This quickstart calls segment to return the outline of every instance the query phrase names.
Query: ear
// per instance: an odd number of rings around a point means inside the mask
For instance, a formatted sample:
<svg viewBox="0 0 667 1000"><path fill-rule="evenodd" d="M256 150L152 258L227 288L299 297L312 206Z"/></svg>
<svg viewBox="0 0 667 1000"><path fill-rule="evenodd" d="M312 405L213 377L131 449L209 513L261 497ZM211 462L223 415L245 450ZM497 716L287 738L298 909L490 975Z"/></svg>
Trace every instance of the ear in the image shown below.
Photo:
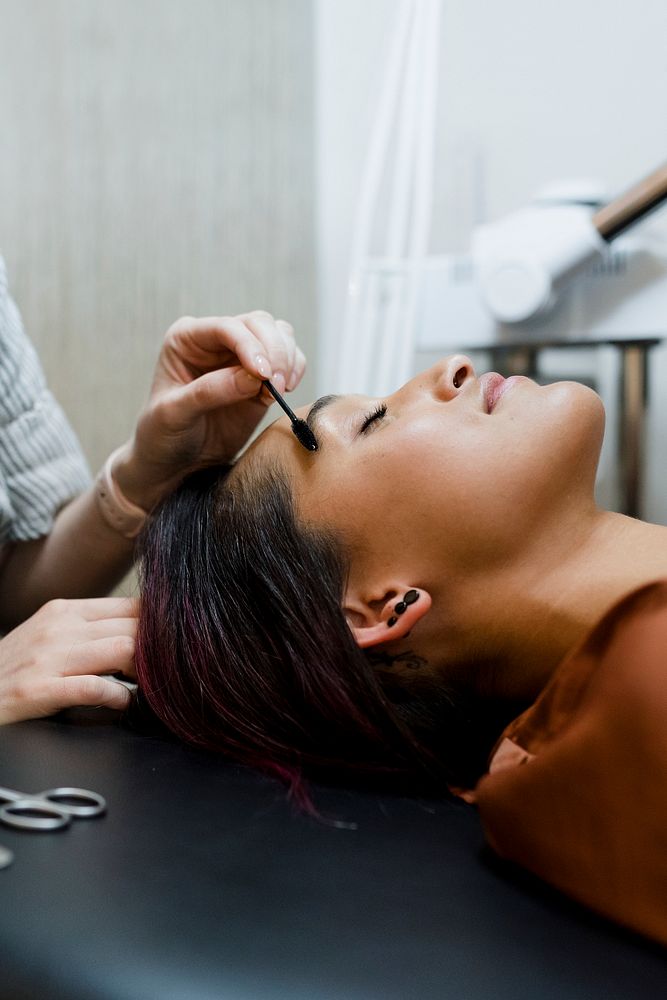
<svg viewBox="0 0 667 1000"><path fill-rule="evenodd" d="M348 624L357 644L361 648L369 648L406 637L419 621L431 608L432 600L430 594L425 590L407 585L389 587L382 598L365 600L348 592L344 609Z"/></svg>

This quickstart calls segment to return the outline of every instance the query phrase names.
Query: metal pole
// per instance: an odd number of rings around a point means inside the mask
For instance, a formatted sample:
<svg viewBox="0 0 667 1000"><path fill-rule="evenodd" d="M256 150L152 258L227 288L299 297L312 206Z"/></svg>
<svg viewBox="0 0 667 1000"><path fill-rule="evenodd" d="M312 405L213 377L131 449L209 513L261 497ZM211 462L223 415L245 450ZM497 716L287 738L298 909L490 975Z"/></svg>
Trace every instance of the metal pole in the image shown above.
<svg viewBox="0 0 667 1000"><path fill-rule="evenodd" d="M621 350L621 371L620 375L618 440L619 483L623 504L623 513L640 519L642 508L642 489L644 478L644 435L648 400L647 381L649 345L631 343L615 345Z"/></svg>

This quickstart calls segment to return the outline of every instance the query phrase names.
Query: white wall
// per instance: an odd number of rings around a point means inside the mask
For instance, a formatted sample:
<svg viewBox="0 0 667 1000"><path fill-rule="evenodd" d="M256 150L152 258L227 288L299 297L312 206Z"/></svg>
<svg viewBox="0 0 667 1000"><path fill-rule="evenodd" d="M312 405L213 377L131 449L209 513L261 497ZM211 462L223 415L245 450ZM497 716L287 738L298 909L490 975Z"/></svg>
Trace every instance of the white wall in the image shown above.
<svg viewBox="0 0 667 1000"><path fill-rule="evenodd" d="M309 356L314 354L316 321L313 206L312 7L310 0L33 0L0 0L0 251L6 257L12 290L42 359L51 386L66 409L94 468L130 433L147 392L164 331L179 316L233 313L261 307L291 320ZM312 398L315 380L310 372L297 395L296 404Z"/></svg>
<svg viewBox="0 0 667 1000"><path fill-rule="evenodd" d="M524 202L537 188L557 178L580 177L602 178L612 193L640 178L667 158L667 4L662 0L570 0L536 3L532 0L443 0L436 166L437 185L431 250L436 253L465 248L471 224L499 216ZM349 247L359 180L385 49L399 0L316 0L317 130L320 328L325 343L333 344L343 316ZM649 432L650 470L645 492L645 515L667 523L667 346L655 353L652 374L652 408ZM322 350L318 382L325 392L330 348ZM667 209L652 224L667 235Z"/></svg>

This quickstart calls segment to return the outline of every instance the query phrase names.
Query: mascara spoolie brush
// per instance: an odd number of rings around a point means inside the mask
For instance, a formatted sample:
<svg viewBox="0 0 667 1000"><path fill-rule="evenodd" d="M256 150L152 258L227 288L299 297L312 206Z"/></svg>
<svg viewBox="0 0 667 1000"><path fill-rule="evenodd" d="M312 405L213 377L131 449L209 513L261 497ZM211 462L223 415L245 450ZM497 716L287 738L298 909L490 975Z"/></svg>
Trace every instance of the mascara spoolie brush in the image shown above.
<svg viewBox="0 0 667 1000"><path fill-rule="evenodd" d="M293 432L300 444L307 450L312 452L318 450L318 445L315 436L304 419L298 418L280 394L275 388L269 380L263 380L263 383L276 401L281 407L289 418L291 422Z"/></svg>

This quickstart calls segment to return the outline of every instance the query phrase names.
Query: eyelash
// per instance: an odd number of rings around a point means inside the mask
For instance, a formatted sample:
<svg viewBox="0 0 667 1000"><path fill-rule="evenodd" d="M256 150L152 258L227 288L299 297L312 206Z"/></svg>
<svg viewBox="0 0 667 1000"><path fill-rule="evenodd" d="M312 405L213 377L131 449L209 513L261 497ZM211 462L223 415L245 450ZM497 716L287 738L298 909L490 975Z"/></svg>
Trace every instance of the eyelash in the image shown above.
<svg viewBox="0 0 667 1000"><path fill-rule="evenodd" d="M383 419L387 412L387 407L385 403L378 406L365 417L360 428L359 434L363 434L366 433L368 429L372 426L372 424Z"/></svg>

